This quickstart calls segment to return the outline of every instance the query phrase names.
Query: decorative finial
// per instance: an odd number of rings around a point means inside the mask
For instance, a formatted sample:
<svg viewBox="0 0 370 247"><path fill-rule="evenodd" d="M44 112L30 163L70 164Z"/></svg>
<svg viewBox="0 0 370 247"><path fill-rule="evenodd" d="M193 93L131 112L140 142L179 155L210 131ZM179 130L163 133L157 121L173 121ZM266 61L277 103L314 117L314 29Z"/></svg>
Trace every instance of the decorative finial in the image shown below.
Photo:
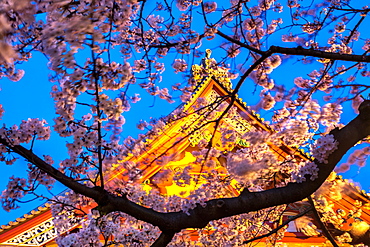
<svg viewBox="0 0 370 247"><path fill-rule="evenodd" d="M209 80L203 80L206 78L211 78L211 77L219 83L221 84L227 89L231 90L232 85L231 84L228 71L229 69L220 65L218 65L215 59L211 58L212 50L210 49L206 49L205 52L205 56L202 58L200 66L196 64L192 65L192 76L195 82L199 84L195 85L198 86Z"/></svg>
<svg viewBox="0 0 370 247"><path fill-rule="evenodd" d="M206 54L204 58L202 60L202 64L205 69L211 68L209 67L213 64L217 64L216 63L215 59L211 58L212 51L210 49L206 49Z"/></svg>
<svg viewBox="0 0 370 247"><path fill-rule="evenodd" d="M209 49L206 49L206 54L205 58L209 59L212 53L213 52Z"/></svg>

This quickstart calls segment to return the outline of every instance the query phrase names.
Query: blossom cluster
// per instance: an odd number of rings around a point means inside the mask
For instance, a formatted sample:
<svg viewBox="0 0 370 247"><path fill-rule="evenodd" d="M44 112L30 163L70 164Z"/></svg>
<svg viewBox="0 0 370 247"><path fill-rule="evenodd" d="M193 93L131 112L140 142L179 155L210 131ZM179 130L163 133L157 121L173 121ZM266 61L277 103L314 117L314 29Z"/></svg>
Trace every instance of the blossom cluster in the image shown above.
<svg viewBox="0 0 370 247"><path fill-rule="evenodd" d="M19 199L23 198L27 193L27 184L26 179L17 177L11 176L7 185L6 189L2 191L2 193L0 197L3 209L7 211L18 208L19 207L16 203Z"/></svg>
<svg viewBox="0 0 370 247"><path fill-rule="evenodd" d="M200 239L199 241L205 246L211 245L216 243L221 246L229 246L242 245L245 240L253 239L257 235L267 234L271 230L271 226L264 223L268 221L273 222L279 218L279 211L284 210L284 206L281 207L269 208L256 212L228 217L220 220L212 221L209 224L205 229L199 229L198 232ZM269 240L275 241L280 239L283 237L284 229Z"/></svg>
<svg viewBox="0 0 370 247"><path fill-rule="evenodd" d="M43 172L37 168L33 165L32 164L28 164L28 183L32 185L33 183L34 185L36 181L40 184L45 186L48 190L51 190L54 183L55 183L55 179L51 178L47 173ZM46 162L48 159L50 158L46 158Z"/></svg>
<svg viewBox="0 0 370 247"><path fill-rule="evenodd" d="M207 14L210 13L214 12L217 8L217 3L212 1L207 1L209 2L205 2L204 5L204 9Z"/></svg>
<svg viewBox="0 0 370 247"><path fill-rule="evenodd" d="M172 66L174 68L175 72L175 73L182 72L186 71L187 67L187 64L185 60L183 59L175 59L175 60Z"/></svg>
<svg viewBox="0 0 370 247"><path fill-rule="evenodd" d="M66 247L77 246L94 246L98 247L103 245L99 238L100 232L98 227L93 223L91 224L85 223L83 228L77 233L73 233L69 234L62 238L57 238L57 242L58 246Z"/></svg>
<svg viewBox="0 0 370 247"><path fill-rule="evenodd" d="M152 189L149 194L141 185L132 183L124 183L124 189L119 191L120 194L124 194L132 201L153 209L160 212L170 212L181 211L189 215L189 211L199 205L206 207L205 201L223 196L224 196L228 193L226 187L231 181L225 180L225 178L221 176L209 174L204 174L205 177L191 178L193 180L190 185L196 187L187 196L186 194L188 190L184 187L184 196L179 195L165 196L161 195L160 191ZM181 185L183 182L184 178L180 176L173 176L173 183ZM115 181L115 187L123 183L120 181ZM158 183L158 178L154 178L153 184ZM196 185L201 179L202 184ZM198 181L194 180L198 178Z"/></svg>
<svg viewBox="0 0 370 247"><path fill-rule="evenodd" d="M340 116L342 112L342 106L338 104L332 103L328 103L323 106L321 110L321 115L319 120L321 124L328 127L329 129L333 129L333 128L338 126L340 120Z"/></svg>
<svg viewBox="0 0 370 247"><path fill-rule="evenodd" d="M18 145L22 143L29 143L32 139L43 140L48 140L50 137L50 127L44 125L47 124L45 120L35 119L30 119L30 118L26 120L22 120L22 122L19 126L15 125L8 129L9 128L4 127L0 129L0 137L9 141L11 145Z"/></svg>
<svg viewBox="0 0 370 247"><path fill-rule="evenodd" d="M312 153L313 157L321 163L323 163L327 164L328 162L327 158L328 158L330 154L334 152L338 147L339 142L337 142L332 134L329 134L322 137L317 140L316 141L312 147Z"/></svg>
<svg viewBox="0 0 370 247"><path fill-rule="evenodd" d="M298 164L292 174L292 181L299 183L306 181L306 175L310 177L310 180L315 180L318 176L318 172L319 170L317 166L314 162L308 161L304 162L300 162L294 161Z"/></svg>
<svg viewBox="0 0 370 247"><path fill-rule="evenodd" d="M360 167L364 167L366 164L367 159L370 154L370 147L367 146L360 149L355 150L354 152L350 154L346 162L341 164L337 169L336 167L336 172L341 173L345 172L349 170L351 165L356 165Z"/></svg>
<svg viewBox="0 0 370 247"><path fill-rule="evenodd" d="M4 113L4 111L3 106L0 104L0 121L2 117Z"/></svg>

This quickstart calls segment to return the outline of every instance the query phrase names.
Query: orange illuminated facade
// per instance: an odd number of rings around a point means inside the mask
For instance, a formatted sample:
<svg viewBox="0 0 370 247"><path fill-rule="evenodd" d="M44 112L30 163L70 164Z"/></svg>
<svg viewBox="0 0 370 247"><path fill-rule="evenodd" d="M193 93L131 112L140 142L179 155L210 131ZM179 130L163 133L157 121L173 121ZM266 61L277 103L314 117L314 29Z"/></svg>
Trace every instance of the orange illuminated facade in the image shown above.
<svg viewBox="0 0 370 247"><path fill-rule="evenodd" d="M228 96L232 90L227 69L214 66L212 58L204 59L204 65L193 65L193 76L198 85L195 89L190 100L182 107L182 111L186 113L185 117L175 121L168 120L162 130L153 135L149 135L145 145L147 151L139 156L132 156L127 160L139 165L138 170L142 172L138 183L143 184L145 190L158 189L162 195L179 195L185 197L198 185L191 185L186 188L177 186L172 180L171 175L178 170L193 164L196 158L191 154L200 140L214 135L214 144L221 135L214 131L215 123L207 123L201 128L194 127L205 121L205 116L193 109L199 98L205 99L209 105L216 104L222 96L230 104L231 100ZM51 211L49 205L45 204L25 215L0 228L0 246L56 246L55 240L57 233L53 225ZM345 184L342 196L339 200L334 200L328 192L327 199L333 203L333 210L340 211L343 215L350 214L357 206L362 208L361 220L370 223L370 207L365 206L370 204L369 197L347 181L337 178ZM241 134L251 130L268 131L274 131L252 111L251 112L241 98L237 98L233 103L237 113L231 118L224 118L221 123L228 128L232 128ZM280 242L284 243L288 246L332 246L321 233L317 236L307 236L296 227L295 221L291 221L283 238ZM307 159L306 155L288 146L271 146L277 156L284 157L289 154L296 153L302 159ZM282 217L282 222L300 213L300 210L309 203L304 201L291 204ZM110 175L107 182L117 179L127 179L126 170L118 164ZM195 174L207 172L207 168L192 165L190 173ZM156 180L155 175L165 170L169 173L167 179ZM225 175L226 171L221 161L217 160L217 172ZM352 222L350 219L343 224L343 230L349 230ZM253 246L265 246L264 238L253 243ZM173 153L173 160L165 160L159 159L164 154L168 156ZM239 193L230 185L230 195L234 196ZM189 234L194 241L198 236L192 236L192 232L189 228ZM239 140L237 145L243 146L243 141Z"/></svg>

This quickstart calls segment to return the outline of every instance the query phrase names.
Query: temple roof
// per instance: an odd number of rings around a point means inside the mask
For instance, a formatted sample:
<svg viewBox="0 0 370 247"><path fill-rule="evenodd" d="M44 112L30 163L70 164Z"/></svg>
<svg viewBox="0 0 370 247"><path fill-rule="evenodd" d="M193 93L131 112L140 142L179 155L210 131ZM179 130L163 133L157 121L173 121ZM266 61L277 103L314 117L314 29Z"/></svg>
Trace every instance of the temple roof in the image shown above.
<svg viewBox="0 0 370 247"><path fill-rule="evenodd" d="M1 225L0 228L0 234L5 231L15 227L21 224L25 223L31 219L41 214L50 209L50 203L45 203L41 205L20 217L17 218L13 221L8 222L8 224L6 225Z"/></svg>

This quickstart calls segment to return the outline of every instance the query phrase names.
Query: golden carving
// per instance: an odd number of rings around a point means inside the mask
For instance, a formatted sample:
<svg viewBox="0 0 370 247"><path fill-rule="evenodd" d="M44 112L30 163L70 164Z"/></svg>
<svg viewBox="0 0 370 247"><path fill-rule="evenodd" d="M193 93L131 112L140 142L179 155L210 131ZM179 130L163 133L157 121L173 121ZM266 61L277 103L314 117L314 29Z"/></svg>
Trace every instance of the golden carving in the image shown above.
<svg viewBox="0 0 370 247"><path fill-rule="evenodd" d="M41 246L49 241L53 239L57 236L57 233L55 228L53 222L52 223L53 218L51 218L46 221L45 221L38 225L18 235L4 243L3 244L13 245L20 246Z"/></svg>
<svg viewBox="0 0 370 247"><path fill-rule="evenodd" d="M232 86L228 73L229 68L218 66L216 61L214 58L210 58L211 52L211 50L207 49L206 52L206 57L202 59L202 65L193 65L192 68L192 75L193 79L197 82L197 86L198 85L204 82L206 78L211 77L214 79L226 88L226 89L230 91Z"/></svg>
<svg viewBox="0 0 370 247"><path fill-rule="evenodd" d="M190 134L188 139L189 139L191 145L194 146L198 144L200 140L204 139L209 140L212 134L204 132L209 130L207 130L204 125L201 129L201 125L207 122L215 120L222 114L214 109L218 106L216 103L221 96L214 90L213 90L205 97L206 105L210 107L208 108L207 112L214 111L214 113L211 118L208 118L207 115L203 115L196 113L192 113L187 119L186 123L184 123L184 127L185 133ZM241 137L245 133L252 130L254 128L247 120L242 117L239 113L235 112L234 114L229 114L225 116L222 120L232 129L239 133Z"/></svg>

